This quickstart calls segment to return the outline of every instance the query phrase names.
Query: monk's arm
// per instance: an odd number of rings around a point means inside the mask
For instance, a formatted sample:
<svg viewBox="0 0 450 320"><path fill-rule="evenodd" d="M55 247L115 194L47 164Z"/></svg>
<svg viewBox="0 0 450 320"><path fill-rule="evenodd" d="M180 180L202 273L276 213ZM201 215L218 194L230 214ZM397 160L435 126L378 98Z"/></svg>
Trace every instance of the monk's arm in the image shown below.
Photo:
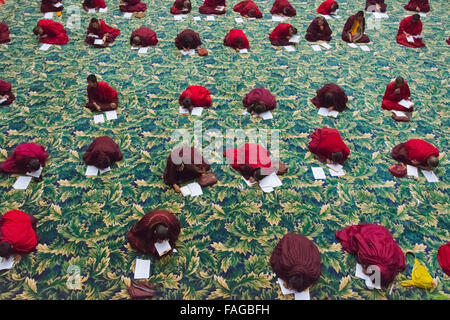
<svg viewBox="0 0 450 320"><path fill-rule="evenodd" d="M173 186L173 188L177 193L181 193L181 189L180 188L177 184L173 184L172 188Z"/></svg>

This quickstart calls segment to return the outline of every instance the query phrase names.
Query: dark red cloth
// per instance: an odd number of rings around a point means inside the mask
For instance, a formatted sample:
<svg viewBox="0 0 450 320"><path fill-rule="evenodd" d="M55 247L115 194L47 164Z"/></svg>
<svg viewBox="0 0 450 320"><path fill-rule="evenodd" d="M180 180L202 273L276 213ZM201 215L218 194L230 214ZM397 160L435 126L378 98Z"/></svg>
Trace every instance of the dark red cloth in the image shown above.
<svg viewBox="0 0 450 320"><path fill-rule="evenodd" d="M412 15L403 19L400 23L396 39L397 43L404 46L416 48L424 47L425 45L422 39L418 37L418 39L414 38L414 42L408 42L406 37L403 32L405 32L411 35L420 35L422 30L422 22L419 20L415 25L412 21Z"/></svg>
<svg viewBox="0 0 450 320"><path fill-rule="evenodd" d="M5 23L0 22L0 43L6 43L10 42L10 37L9 28L7 24Z"/></svg>
<svg viewBox="0 0 450 320"><path fill-rule="evenodd" d="M249 179L257 169L264 168L268 170L272 169L272 164L269 153L265 148L256 144L246 144L239 148L227 149L224 153L224 155L229 161L232 168L241 173L244 177L244 178Z"/></svg>
<svg viewBox="0 0 450 320"><path fill-rule="evenodd" d="M316 91L316 96L311 100L314 105L318 108L327 108L333 106L335 111L342 112L346 107L346 103L348 102L348 98L345 93L344 90L337 85L333 83L327 83L323 87ZM327 92L332 93L334 98L332 105L327 105L325 98Z"/></svg>
<svg viewBox="0 0 450 320"><path fill-rule="evenodd" d="M15 100L15 96L12 91L12 87L11 83L1 80L0 81L0 96L8 95L8 96L7 100L1 103L0 106L10 105Z"/></svg>
<svg viewBox="0 0 450 320"><path fill-rule="evenodd" d="M292 6L288 0L275 0L275 1L270 12L270 13L274 15L278 15L282 14L282 15L291 17L296 16L296 9ZM285 8L288 8L288 11L286 13L284 12Z"/></svg>
<svg viewBox="0 0 450 320"><path fill-rule="evenodd" d="M191 49L195 49L202 44L199 34L194 31L190 29L185 29L185 30L178 34L175 40L175 45L180 51L184 48ZM187 41L189 37L193 41Z"/></svg>
<svg viewBox="0 0 450 320"><path fill-rule="evenodd" d="M419 7L420 11L425 13L430 11L430 6L428 0L410 0L407 5L404 6L405 9L411 11L416 11L416 8Z"/></svg>
<svg viewBox="0 0 450 320"><path fill-rule="evenodd" d="M13 152L11 156L6 159L0 166L0 170L4 173L13 174L25 174L27 171L27 166L30 159L38 159L42 167L45 167L45 163L49 156L45 150L43 146L33 143L23 143L16 147Z"/></svg>
<svg viewBox="0 0 450 320"><path fill-rule="evenodd" d="M0 242L8 242L13 249L13 253L26 254L32 252L36 247L38 243L35 231L30 217L24 212L17 210L11 210L2 215L0 219Z"/></svg>
<svg viewBox="0 0 450 320"><path fill-rule="evenodd" d="M403 85L400 89L400 94L395 94L395 80L387 85L383 98L382 103L382 108L388 110L393 110L411 112L414 110L412 106L408 109L397 103L403 99L409 100L410 94L409 86L405 80Z"/></svg>
<svg viewBox="0 0 450 320"><path fill-rule="evenodd" d="M106 8L105 0L84 0L83 5L83 6L88 8L89 9L95 9Z"/></svg>
<svg viewBox="0 0 450 320"><path fill-rule="evenodd" d="M256 88L252 90L248 93L245 96L242 101L244 107L247 108L254 104L258 103L260 104L264 104L266 108L266 111L274 110L276 107L276 98L272 95L270 91L266 89L261 87L262 88Z"/></svg>
<svg viewBox="0 0 450 320"><path fill-rule="evenodd" d="M402 164L395 164L397 165L393 165L388 168L390 173L394 176L399 178L404 177L407 175L407 167Z"/></svg>
<svg viewBox="0 0 450 320"><path fill-rule="evenodd" d="M325 15L330 15L331 11L331 8L334 3L337 3L337 1L333 0L327 0L323 2L322 2L318 8L317 11L317 13Z"/></svg>
<svg viewBox="0 0 450 320"><path fill-rule="evenodd" d="M373 12L377 11L376 8L376 4L380 5L380 9L379 11L384 13L385 12L386 12L387 5L385 4L384 0L366 0L366 4L365 9L367 12L369 8L373 10L369 10L369 12Z"/></svg>
<svg viewBox="0 0 450 320"><path fill-rule="evenodd" d="M450 44L450 36L446 41L449 46Z"/></svg>
<svg viewBox="0 0 450 320"><path fill-rule="evenodd" d="M287 282L291 277L296 276L303 278L303 286L295 289L300 292L305 290L315 283L320 278L322 266L320 253L315 243L302 235L290 232L283 236L276 246L270 258L270 263L277 276Z"/></svg>
<svg viewBox="0 0 450 320"><path fill-rule="evenodd" d="M155 210L145 214L127 234L127 239L133 249L146 254L152 254L159 258L159 255L154 245L156 241L153 233L155 226L162 223L169 229L169 237L168 241L173 249L180 233L180 222L173 213L165 210Z"/></svg>
<svg viewBox="0 0 450 320"><path fill-rule="evenodd" d="M411 165L413 160L418 161L422 165L427 165L427 159L431 156L439 157L439 150L434 146L426 141L419 139L412 139L404 143L398 145L393 148L392 155L393 159L403 163Z"/></svg>
<svg viewBox="0 0 450 320"><path fill-rule="evenodd" d="M53 5L54 4L58 2L61 2L62 4L62 0L42 0L41 3L41 9L40 9L42 13L52 12L56 12L63 11L64 7L63 6L59 7L58 8Z"/></svg>
<svg viewBox="0 0 450 320"><path fill-rule="evenodd" d="M91 33L98 36L98 38L90 37L87 36L85 41L89 44L94 44L95 39L102 39L105 34L108 33L109 35L106 40L106 42L110 43L114 42L115 38L121 34L119 29L114 28L107 25L102 19L98 19L99 23L99 27L98 29L94 29L91 25L91 23L88 27L87 34Z"/></svg>
<svg viewBox="0 0 450 320"><path fill-rule="evenodd" d="M48 19L42 19L36 24L43 29L43 34L47 35L47 37L39 39L41 43L59 45L63 45L67 43L69 39L63 25L55 21Z"/></svg>
<svg viewBox="0 0 450 320"><path fill-rule="evenodd" d="M336 152L342 152L343 156L342 160L340 164L343 164L347 159L350 154L350 149L346 145L342 139L340 134L338 130L325 127L315 130L311 136L311 140L308 146L309 151L317 155L320 161L324 162L328 159L332 160L332 154Z"/></svg>
<svg viewBox="0 0 450 320"><path fill-rule="evenodd" d="M102 170L108 167L114 163L114 162L122 160L123 156L118 145L108 136L103 136L95 138L87 149L83 156L83 161L88 165L93 165ZM106 162L106 166L105 162L108 157L110 161Z"/></svg>
<svg viewBox="0 0 450 320"><path fill-rule="evenodd" d="M321 40L324 41L331 41L332 37L331 36L332 32L326 19L324 19L323 30L321 30L319 25L318 22L320 18L318 17L311 22L306 32L305 38L307 41L314 42Z"/></svg>
<svg viewBox="0 0 450 320"><path fill-rule="evenodd" d="M185 0L176 0L170 10L171 13L175 15L180 14L186 14L191 12L191 4L189 1L189 4L187 8L189 10L185 11L181 11L184 9L184 4Z"/></svg>
<svg viewBox="0 0 450 320"><path fill-rule="evenodd" d="M147 27L143 26L133 31L130 37L130 45L132 40L135 36L136 36L140 38L141 42L141 46L146 47L151 46L155 46L158 42L157 36L155 32L151 29Z"/></svg>
<svg viewBox="0 0 450 320"><path fill-rule="evenodd" d="M88 101L86 107L93 111L97 111L93 105L93 101L100 105L102 111L107 111L116 109L117 107L112 108L109 104L114 103L118 104L118 92L103 81L97 81L97 88L87 87Z"/></svg>
<svg viewBox="0 0 450 320"><path fill-rule="evenodd" d="M262 13L259 9L257 5L251 0L246 0L240 2L234 6L233 11L238 12L239 12L241 16L245 16L257 18L262 18ZM249 15L249 14L250 9L254 11L253 15Z"/></svg>
<svg viewBox="0 0 450 320"><path fill-rule="evenodd" d="M197 172L192 168L185 166L183 171L178 171L176 167L182 163L186 165L187 164L191 164L198 168L198 169L202 169L206 172L210 170L210 166L205 158L201 154L200 152L193 147L186 146L174 149L168 157L164 174L164 180L167 185L171 186L175 184L183 183L194 180L200 177L201 173Z"/></svg>
<svg viewBox="0 0 450 320"><path fill-rule="evenodd" d="M147 8L146 4L142 2L139 0L121 0L127 3L127 5L125 5L119 6L120 11L123 12L145 12Z"/></svg>
<svg viewBox="0 0 450 320"><path fill-rule="evenodd" d="M349 253L356 256L356 259L365 269L374 264L379 267L381 275L381 285L386 288L395 278L398 273L406 268L405 261L405 257L399 245L396 243L388 229L383 226L372 224L361 224L347 227L345 229L336 232L336 239L341 242L343 249Z"/></svg>
<svg viewBox="0 0 450 320"><path fill-rule="evenodd" d="M231 47L235 49L249 49L249 43L247 38L243 31L239 29L233 29L229 31L229 33L225 36L224 41L224 45L227 46ZM240 46L237 45L237 41L238 37L242 39Z"/></svg>
<svg viewBox="0 0 450 320"><path fill-rule="evenodd" d="M214 14L221 15L226 13L226 9L224 7L223 11L216 10L216 6L217 7L223 6L226 7L225 0L205 0L202 6L199 7L199 12L202 14Z"/></svg>
<svg viewBox="0 0 450 320"><path fill-rule="evenodd" d="M443 271L446 275L450 276L450 242L448 243L443 245L439 247L437 257L437 259Z"/></svg>
<svg viewBox="0 0 450 320"><path fill-rule="evenodd" d="M349 38L348 33L352 31L351 30L355 21L357 20L357 14L350 16L347 20L344 26L342 33L342 40L346 42L351 42ZM370 41L369 36L365 34L356 42L359 43L369 43ZM362 23L362 32L365 33L365 18L363 18Z"/></svg>
<svg viewBox="0 0 450 320"><path fill-rule="evenodd" d="M269 35L269 39L272 45L277 46L286 46L290 44L289 40L290 38L290 29L293 25L286 23L279 23Z"/></svg>
<svg viewBox="0 0 450 320"><path fill-rule="evenodd" d="M183 100L186 98L190 98L191 102L191 104L195 107L201 107L208 108L212 106L212 100L210 95L210 91L205 88L202 86L195 85L191 85L186 88L181 94L179 98L179 103L182 107L183 105Z"/></svg>

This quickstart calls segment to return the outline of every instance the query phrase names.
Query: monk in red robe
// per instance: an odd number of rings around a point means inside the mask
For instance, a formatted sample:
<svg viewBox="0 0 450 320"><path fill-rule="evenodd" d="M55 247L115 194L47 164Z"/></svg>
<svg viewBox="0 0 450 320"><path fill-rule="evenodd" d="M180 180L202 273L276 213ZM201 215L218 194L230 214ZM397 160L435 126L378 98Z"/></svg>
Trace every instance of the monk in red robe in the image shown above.
<svg viewBox="0 0 450 320"><path fill-rule="evenodd" d="M359 11L357 14L350 16L347 20L342 32L342 40L349 43L366 43L370 42L369 36L365 34L365 20L363 11Z"/></svg>
<svg viewBox="0 0 450 320"><path fill-rule="evenodd" d="M217 178L215 178L214 174L210 172L210 165L200 152L193 147L183 146L173 150L167 159L166 167L164 173L164 180L166 184L174 189L177 193L181 193L180 184L189 182L194 180L203 187L210 186L217 183Z"/></svg>
<svg viewBox="0 0 450 320"><path fill-rule="evenodd" d="M130 45L136 47L146 47L153 46L157 45L158 41L156 33L151 29L147 27L143 26L141 26L141 27L132 32L131 36L130 37Z"/></svg>
<svg viewBox="0 0 450 320"><path fill-rule="evenodd" d="M202 14L214 14L221 15L226 13L225 6L226 6L225 1L226 0L204 0L204 1L203 5L199 7L199 12ZM220 7L224 7L223 9Z"/></svg>
<svg viewBox="0 0 450 320"><path fill-rule="evenodd" d="M86 39L85 38L86 43L102 48L106 47L114 42L115 38L120 35L120 30L109 26L101 19L92 18L88 27ZM98 45L94 44L96 39L103 39L103 45Z"/></svg>
<svg viewBox="0 0 450 320"><path fill-rule="evenodd" d="M6 159L0 166L0 171L6 174L25 174L28 172L33 172L37 170L41 167L45 167L45 163L49 156L45 150L43 146L33 143L24 143L17 146L14 150L11 156Z"/></svg>
<svg viewBox="0 0 450 320"><path fill-rule="evenodd" d="M0 44L2 43L6 43L10 42L10 37L9 28L7 24L5 23L0 22Z"/></svg>
<svg viewBox="0 0 450 320"><path fill-rule="evenodd" d="M325 127L315 130L311 136L311 140L308 146L309 151L316 155L320 161L329 164L338 164L343 165L347 159L350 154L350 149L346 145L342 139L340 134L338 130Z"/></svg>
<svg viewBox="0 0 450 320"><path fill-rule="evenodd" d="M96 9L94 10L102 9L106 8L105 0L84 0L83 5L82 3L83 8L85 11L89 11L89 9Z"/></svg>
<svg viewBox="0 0 450 320"><path fill-rule="evenodd" d="M336 10L338 10L339 6L337 1L333 0L327 0L323 2L322 2L320 6L318 7L317 12L318 13L324 15L330 15L336 13Z"/></svg>
<svg viewBox="0 0 450 320"><path fill-rule="evenodd" d="M239 12L241 16L243 16L247 18L255 18L259 19L263 17L262 13L259 9L257 5L251 0L245 0L240 2L234 6L233 11L238 12Z"/></svg>
<svg viewBox="0 0 450 320"><path fill-rule="evenodd" d="M269 35L269 39L272 45L277 46L284 46L293 45L290 41L293 35L297 34L297 29L292 26L291 24L283 23L279 23L275 28Z"/></svg>
<svg viewBox="0 0 450 320"><path fill-rule="evenodd" d="M192 49L196 50L202 43L199 34L190 29L185 29L185 30L178 34L175 40L175 45L179 50L183 50L188 51Z"/></svg>
<svg viewBox="0 0 450 320"><path fill-rule="evenodd" d="M311 23L308 28L306 32L305 38L306 40L311 42L322 41L331 41L332 37L331 36L332 32L330 28L328 23L324 17L316 17Z"/></svg>
<svg viewBox="0 0 450 320"><path fill-rule="evenodd" d="M288 0L275 0L275 1L270 12L272 15L276 15L290 17L296 16L296 9L292 6Z"/></svg>
<svg viewBox="0 0 450 320"><path fill-rule="evenodd" d="M115 110L118 105L118 92L103 81L97 81L96 75L89 75L87 79L88 87L87 86L88 101L85 107L93 111L106 111Z"/></svg>
<svg viewBox="0 0 450 320"><path fill-rule="evenodd" d="M276 107L276 100L269 90L262 88L256 88L252 90L246 94L242 101L244 108L246 108L248 113L253 114L260 114L264 112L274 110Z"/></svg>
<svg viewBox="0 0 450 320"><path fill-rule="evenodd" d="M154 255L157 259L160 257L154 243L167 240L172 248L174 248L180 232L180 222L173 213L165 210L153 210L143 216L127 234L127 240L130 244L131 247L141 253Z"/></svg>
<svg viewBox="0 0 450 320"><path fill-rule="evenodd" d="M170 10L171 13L175 15L191 13L191 4L190 0L176 0Z"/></svg>
<svg viewBox="0 0 450 320"><path fill-rule="evenodd" d="M0 100L7 99L1 102L0 101L0 106L4 106L12 104L12 103L15 99L15 96L12 91L12 87L11 83L1 80L0 81Z"/></svg>
<svg viewBox="0 0 450 320"><path fill-rule="evenodd" d="M95 139L88 148L83 156L83 160L87 165L91 165L103 170L109 167L116 162L122 160L123 156L118 145L108 136L102 136Z"/></svg>
<svg viewBox="0 0 450 320"><path fill-rule="evenodd" d="M48 19L41 19L37 24L37 25L33 30L34 34L38 36L39 42L42 43L57 45L64 45L68 43L69 39L63 25L55 21Z"/></svg>
<svg viewBox="0 0 450 320"><path fill-rule="evenodd" d="M449 46L450 44L450 36L446 41Z"/></svg>
<svg viewBox="0 0 450 320"><path fill-rule="evenodd" d="M405 261L405 257L399 245L396 243L388 229L382 226L374 224L361 224L347 227L341 231L337 231L335 235L337 240L341 242L343 249L356 257L358 263L361 265L365 274L372 275L366 271L371 266L375 266L379 268L381 277L381 286L386 287L393 282L397 274L406 269Z"/></svg>
<svg viewBox="0 0 450 320"><path fill-rule="evenodd" d="M387 5L385 4L384 0L366 0L366 4L365 9L367 12L382 12L382 13L386 12Z"/></svg>
<svg viewBox="0 0 450 320"><path fill-rule="evenodd" d="M402 100L409 100L410 94L409 87L405 80L401 77L397 77L396 79L388 84L385 91L382 102L382 108L386 110L395 110L404 112L407 116L408 120L410 119L410 113L414 111L413 105L408 109L398 103ZM393 116L394 120L397 118Z"/></svg>
<svg viewBox="0 0 450 320"><path fill-rule="evenodd" d="M34 216L26 214L27 213L17 210L12 210L3 214L0 218L0 257L8 258L10 256L14 254L26 254L34 251L38 243L37 236L35 232L35 228L37 220Z"/></svg>
<svg viewBox="0 0 450 320"><path fill-rule="evenodd" d="M341 112L346 108L346 103L348 102L348 98L345 93L344 90L337 85L333 83L327 83L323 87L316 91L316 96L310 101L318 108L327 108L330 112L334 110Z"/></svg>
<svg viewBox="0 0 450 320"><path fill-rule="evenodd" d="M53 12L62 12L64 8L63 6L57 7L53 6L58 3L62 3L62 0L42 0L41 3L41 9L40 9L42 13Z"/></svg>
<svg viewBox="0 0 450 320"><path fill-rule="evenodd" d="M233 29L225 36L224 41L224 45L232 48L238 51L241 49L249 49L249 42L246 36L242 30L238 29Z"/></svg>
<svg viewBox="0 0 450 320"><path fill-rule="evenodd" d="M444 273L448 276L450 276L450 242L448 243L443 245L439 247L437 257L438 262L442 269Z"/></svg>
<svg viewBox="0 0 450 320"><path fill-rule="evenodd" d="M422 24L419 13L414 15L404 18L400 23L396 39L398 44L409 47L416 48L425 47L425 44L420 36L422 31ZM408 41L408 37L412 37L412 42Z"/></svg>
<svg viewBox="0 0 450 320"><path fill-rule="evenodd" d="M429 2L428 0L410 0L407 5L404 6L405 9L409 11L413 11L426 13L430 11L430 7Z"/></svg>
<svg viewBox="0 0 450 320"><path fill-rule="evenodd" d="M280 279L284 280L284 287L299 292L303 292L319 280L321 273L322 266L320 253L313 241L302 235L291 232L283 236L274 249L270 259L270 263L273 270Z"/></svg>
<svg viewBox="0 0 450 320"><path fill-rule="evenodd" d="M145 12L147 8L146 4L142 2L139 0L121 0L121 2L119 6L120 11L123 12Z"/></svg>
<svg viewBox="0 0 450 320"><path fill-rule="evenodd" d="M439 151L436 147L429 143L423 140L419 139L412 139L404 143L399 144L394 147L391 154L393 159L401 163L418 167L424 170L434 170L439 164Z"/></svg>
<svg viewBox="0 0 450 320"><path fill-rule="evenodd" d="M181 94L179 98L179 103L183 108L187 109L191 112L194 107L199 107L208 108L212 106L212 100L210 95L210 91L205 88L206 87L195 85L191 85L186 88Z"/></svg>

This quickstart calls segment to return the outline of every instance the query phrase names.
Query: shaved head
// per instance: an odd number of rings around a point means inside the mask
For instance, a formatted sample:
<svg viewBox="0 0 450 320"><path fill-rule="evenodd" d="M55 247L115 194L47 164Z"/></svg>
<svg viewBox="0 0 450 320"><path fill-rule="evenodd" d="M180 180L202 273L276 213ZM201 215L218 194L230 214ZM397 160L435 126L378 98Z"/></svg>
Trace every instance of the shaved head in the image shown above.
<svg viewBox="0 0 450 320"><path fill-rule="evenodd" d="M430 167L435 168L439 165L439 160L438 158L434 156L430 156L427 160L427 163Z"/></svg>

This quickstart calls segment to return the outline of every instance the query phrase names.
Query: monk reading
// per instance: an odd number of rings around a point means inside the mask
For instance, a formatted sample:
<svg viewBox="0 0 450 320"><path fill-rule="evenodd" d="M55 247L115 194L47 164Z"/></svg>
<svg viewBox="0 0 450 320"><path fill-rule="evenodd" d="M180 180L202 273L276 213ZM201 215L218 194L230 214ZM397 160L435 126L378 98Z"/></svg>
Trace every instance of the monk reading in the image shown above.
<svg viewBox="0 0 450 320"><path fill-rule="evenodd" d="M214 14L221 15L226 13L225 6L226 6L225 1L226 0L204 0L204 1L203 5L199 7L199 12L202 14Z"/></svg>
<svg viewBox="0 0 450 320"><path fill-rule="evenodd" d="M308 146L309 151L316 155L321 162L329 164L338 164L343 165L347 159L350 154L350 149L346 145L342 139L340 134L338 130L325 127L315 130L311 136L311 140Z"/></svg>
<svg viewBox="0 0 450 320"><path fill-rule="evenodd" d="M40 167L45 167L45 163L49 156L45 150L43 146L33 143L24 143L17 146L14 150L11 156L6 159L0 166L0 171L6 174L25 174L28 172L33 172L39 170Z"/></svg>
<svg viewBox="0 0 450 320"><path fill-rule="evenodd" d="M409 11L413 11L426 13L430 11L430 7L429 2L428 0L410 0L407 5L404 6L404 10L405 9Z"/></svg>
<svg viewBox="0 0 450 320"><path fill-rule="evenodd" d="M246 36L242 30L238 29L233 29L225 36L224 41L224 45L232 48L239 52L239 50L244 49L249 49L249 42Z"/></svg>
<svg viewBox="0 0 450 320"><path fill-rule="evenodd" d="M88 10L93 9L97 10L106 8L105 0L84 0L83 5L82 3L83 9L86 11L90 11Z"/></svg>
<svg viewBox="0 0 450 320"><path fill-rule="evenodd" d="M415 166L421 169L426 170L434 170L439 164L439 150L434 146L426 141L419 139L412 139L404 143L399 144L394 147L391 154L392 158L402 164Z"/></svg>
<svg viewBox="0 0 450 320"><path fill-rule="evenodd" d="M327 0L323 2L322 2L320 6L318 7L317 12L318 13L324 15L331 15L336 13L339 7L338 2L334 0Z"/></svg>
<svg viewBox="0 0 450 320"><path fill-rule="evenodd" d="M407 115L408 121L410 117L410 113L415 110L412 105L409 109L399 104L400 100L409 100L410 94L409 87L405 80L401 77L397 77L396 79L388 84L385 91L382 102L382 108L386 110L395 110L404 112Z"/></svg>
<svg viewBox="0 0 450 320"><path fill-rule="evenodd" d="M255 18L259 19L263 17L262 13L259 9L257 5L251 0L246 0L238 3L234 6L233 11L238 12L239 12L241 16L243 16L247 18Z"/></svg>
<svg viewBox="0 0 450 320"><path fill-rule="evenodd" d="M122 160L123 156L118 145L108 136L102 136L95 139L88 148L83 156L83 160L87 165L91 165L96 167L101 170L103 170L109 167L116 162Z"/></svg>
<svg viewBox="0 0 450 320"><path fill-rule="evenodd" d="M332 37L331 36L332 32L330 28L328 23L324 17L316 17L311 23L308 28L306 32L305 38L306 40L311 42L322 41L331 41Z"/></svg>
<svg viewBox="0 0 450 320"><path fill-rule="evenodd" d="M274 110L276 107L276 101L275 97L271 93L271 92L266 89L261 87L262 88L256 88L247 93L242 101L244 108L246 108L248 113L258 115L264 112Z"/></svg>
<svg viewBox="0 0 450 320"><path fill-rule="evenodd" d="M0 106L4 106L12 104L12 103L15 99L15 96L12 91L12 87L11 83L1 80L0 81Z"/></svg>
<svg viewBox="0 0 450 320"><path fill-rule="evenodd" d="M348 98L345 93L344 90L337 85L333 83L327 83L323 87L316 91L316 96L310 101L318 108L327 108L329 112L335 110L341 113L346 107L346 103L348 102Z"/></svg>
<svg viewBox="0 0 450 320"><path fill-rule="evenodd" d="M155 246L155 243L160 243L167 240L172 248L174 248L180 232L180 222L173 213L165 210L153 210L143 216L127 234L127 240L130 244L131 247L141 253L154 255L155 257L159 258L160 256ZM163 254L163 256L171 251L171 250Z"/></svg>
<svg viewBox="0 0 450 320"><path fill-rule="evenodd" d="M87 77L87 81L88 85L87 87L88 101L85 107L93 111L106 111L115 110L118 105L118 92L103 81L98 81L95 75L92 74Z"/></svg>
<svg viewBox="0 0 450 320"><path fill-rule="evenodd" d="M182 92L179 98L179 103L183 108L188 109L190 113L194 107L208 108L212 106L212 100L210 95L210 91L205 88L206 87L195 85L190 85Z"/></svg>
<svg viewBox="0 0 450 320"><path fill-rule="evenodd" d="M181 193L180 184L189 182L195 180L203 187L214 185L218 181L213 172L210 172L210 166L206 159L202 156L200 152L193 147L184 146L174 149L168 157L164 174L164 180L167 185L172 187L176 192Z"/></svg>
<svg viewBox="0 0 450 320"><path fill-rule="evenodd" d="M401 249L394 239L388 229L382 226L374 224L361 224L347 227L344 229L335 233L336 239L341 242L343 249L356 257L357 262L361 265L364 273L370 275L367 269L371 266L378 267L380 274L380 286L386 287L393 282L397 274L406 269L405 261L405 257Z"/></svg>
<svg viewBox="0 0 450 320"><path fill-rule="evenodd" d="M2 22L0 22L0 44L5 43L11 42L10 41L10 37L9 28L7 24Z"/></svg>
<svg viewBox="0 0 450 320"><path fill-rule="evenodd" d="M153 46L157 45L158 41L156 33L151 29L147 27L143 26L141 26L141 27L132 32L131 36L130 37L130 45L136 47L146 47Z"/></svg>
<svg viewBox="0 0 450 320"><path fill-rule="evenodd" d="M188 51L193 50L191 49L197 50L197 49L202 43L199 34L190 29L185 29L185 30L178 34L175 40L175 45L179 50Z"/></svg>
<svg viewBox="0 0 450 320"><path fill-rule="evenodd" d="M56 12L59 17L64 8L62 5L60 6L57 4L62 4L62 0L42 0L41 3L41 7L40 9L42 13L52 12Z"/></svg>
<svg viewBox="0 0 450 320"><path fill-rule="evenodd" d="M275 28L269 35L269 39L272 45L277 46L286 46L295 44L290 42L290 40L296 33L297 35L297 29L292 26L292 25L285 23L279 23Z"/></svg>
<svg viewBox="0 0 450 320"><path fill-rule="evenodd" d="M190 0L176 0L170 10L171 13L175 15L191 13L191 4Z"/></svg>
<svg viewBox="0 0 450 320"><path fill-rule="evenodd" d="M284 287L298 292L302 292L306 290L319 280L322 268L320 252L314 242L302 235L291 232L283 236L276 246L270 258L270 263L277 277L284 280Z"/></svg>
<svg viewBox="0 0 450 320"><path fill-rule="evenodd" d="M63 25L55 21L48 19L40 19L37 25L33 30L34 34L38 36L39 43L43 43L57 45L64 45L69 42L69 39Z"/></svg>
<svg viewBox="0 0 450 320"><path fill-rule="evenodd" d="M12 210L3 214L0 218L0 257L8 258L10 256L14 254L27 254L35 250L38 243L37 236L35 232L35 228L37 220L34 216L26 214L25 212L17 210Z"/></svg>
<svg viewBox="0 0 450 320"><path fill-rule="evenodd" d="M104 48L113 43L116 37L120 35L120 30L109 26L101 19L92 18L88 27L86 39L85 38L86 43L93 45L98 48ZM104 44L95 44L95 40L102 40Z"/></svg>
<svg viewBox="0 0 450 320"><path fill-rule="evenodd" d="M416 48L425 47L424 43L421 36L422 28L422 24L419 13L414 15L404 18L400 23L396 39L398 44L409 47Z"/></svg>
<svg viewBox="0 0 450 320"><path fill-rule="evenodd" d="M438 262L442 269L444 273L448 276L450 276L450 242L448 243L443 245L439 247L437 257Z"/></svg>
<svg viewBox="0 0 450 320"><path fill-rule="evenodd" d="M349 43L366 43L371 42L369 38L365 33L364 35L365 29L365 20L363 11L359 11L358 13L349 17L343 29L342 36L342 40Z"/></svg>
<svg viewBox="0 0 450 320"><path fill-rule="evenodd" d="M386 11L387 6L384 1L385 0L366 0L366 4L365 9L367 12L380 12L385 13Z"/></svg>
<svg viewBox="0 0 450 320"><path fill-rule="evenodd" d="M146 4L142 2L139 0L121 0L119 6L120 11L123 12L133 12L131 13L145 12L147 8Z"/></svg>
<svg viewBox="0 0 450 320"><path fill-rule="evenodd" d="M292 6L288 0L275 0L275 1L270 12L271 14L276 15L290 17L296 16L296 9Z"/></svg>

